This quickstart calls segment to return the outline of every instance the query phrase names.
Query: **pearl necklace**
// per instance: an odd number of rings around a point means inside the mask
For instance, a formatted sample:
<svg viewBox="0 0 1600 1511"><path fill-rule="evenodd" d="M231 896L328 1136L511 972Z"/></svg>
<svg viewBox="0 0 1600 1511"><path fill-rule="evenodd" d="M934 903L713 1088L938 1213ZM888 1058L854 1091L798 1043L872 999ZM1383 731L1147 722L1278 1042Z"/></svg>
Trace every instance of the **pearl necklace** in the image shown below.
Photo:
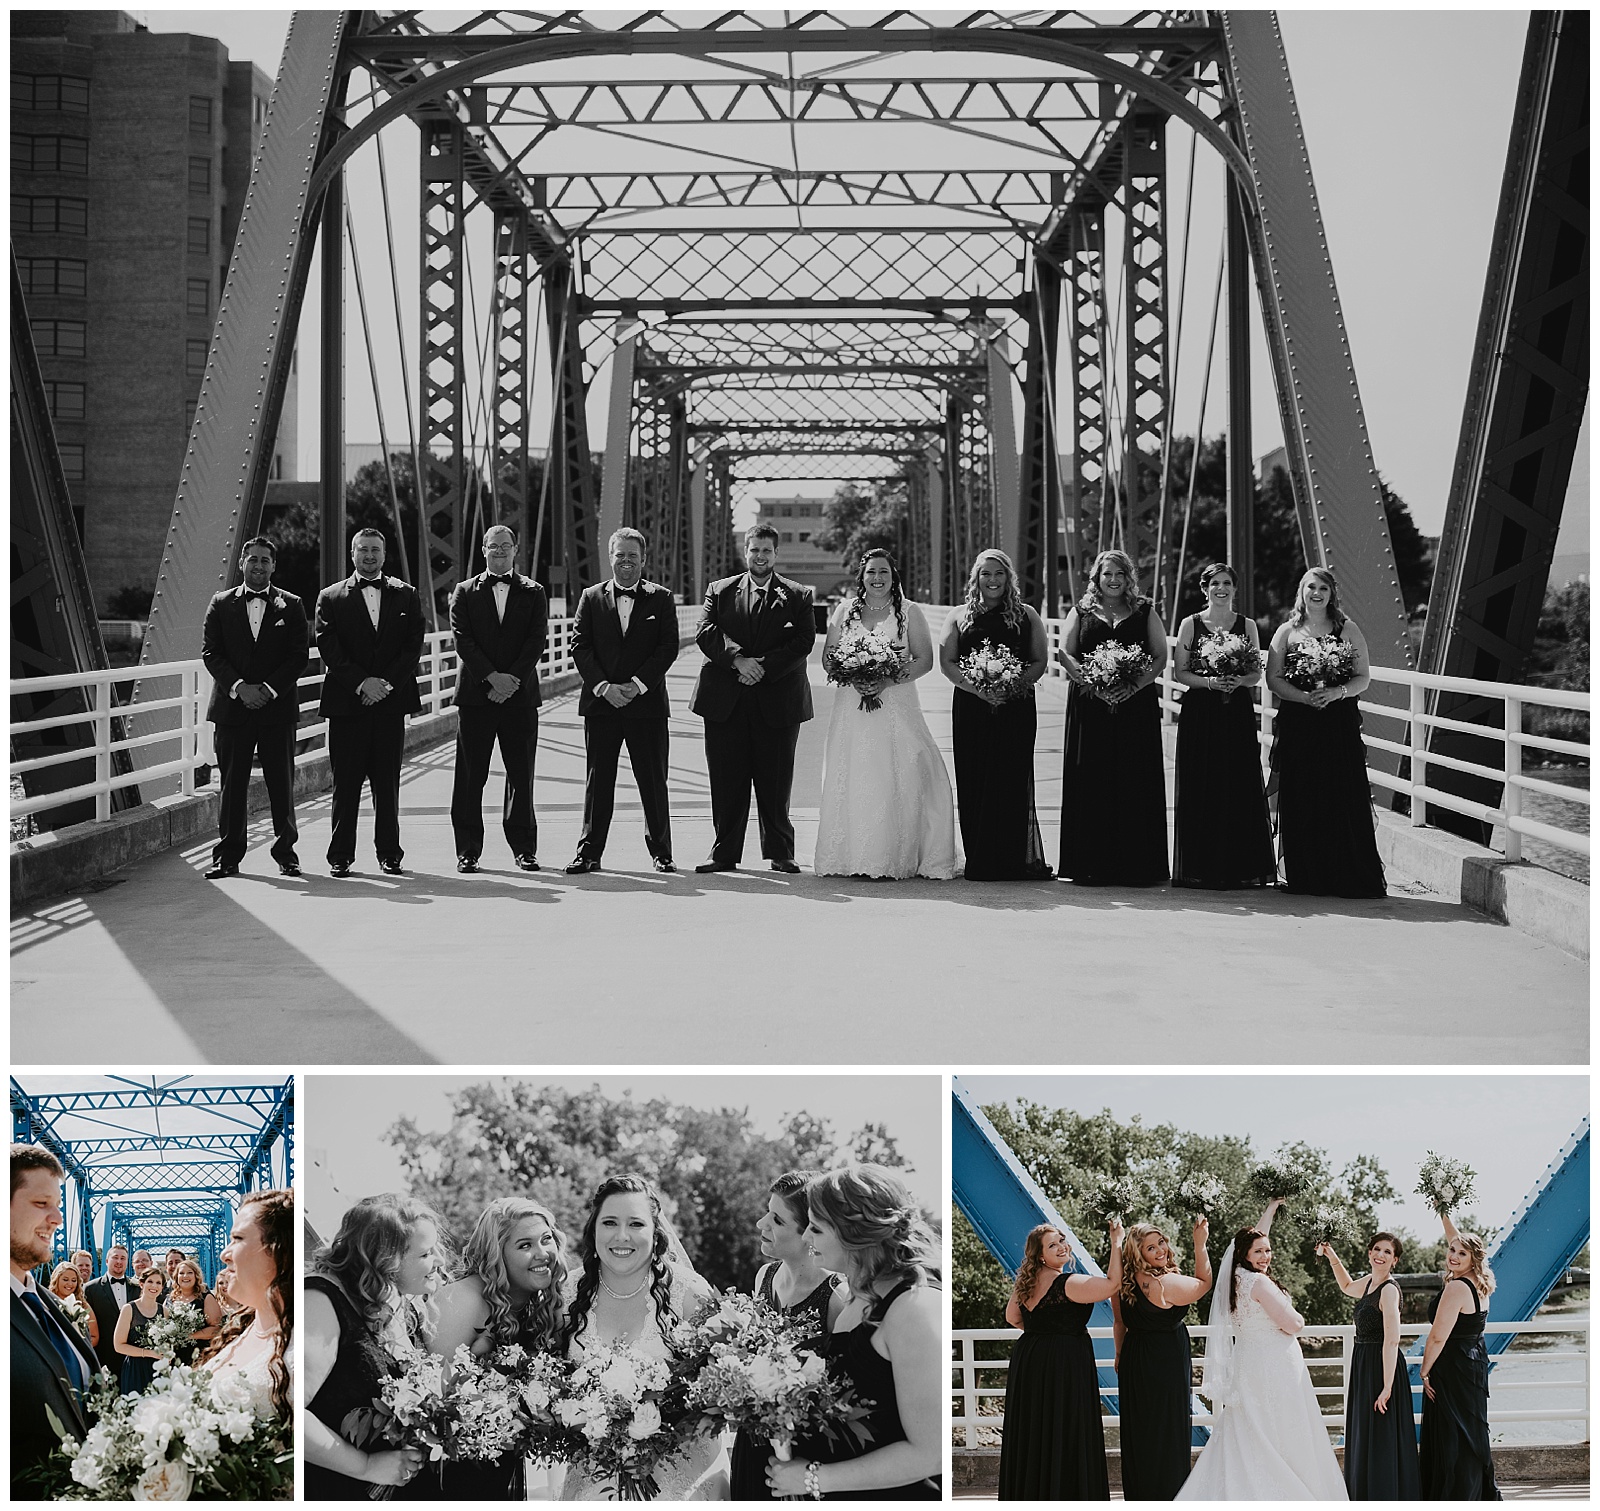
<svg viewBox="0 0 1600 1511"><path fill-rule="evenodd" d="M599 1285L606 1293L615 1299L622 1300L628 1300L640 1294L650 1283L651 1278L648 1274L641 1283L633 1292L621 1293L613 1289L603 1278L599 1278Z"/></svg>

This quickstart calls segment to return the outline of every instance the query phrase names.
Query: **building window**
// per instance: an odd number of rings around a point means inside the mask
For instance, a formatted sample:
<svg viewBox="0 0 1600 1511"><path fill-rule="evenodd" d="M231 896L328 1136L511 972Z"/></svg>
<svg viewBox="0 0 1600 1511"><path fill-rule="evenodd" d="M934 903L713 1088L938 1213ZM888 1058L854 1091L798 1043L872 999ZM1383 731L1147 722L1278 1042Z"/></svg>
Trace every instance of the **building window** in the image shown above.
<svg viewBox="0 0 1600 1511"><path fill-rule="evenodd" d="M68 482L82 482L85 476L85 446L80 443L59 443L58 448L64 476Z"/></svg>
<svg viewBox="0 0 1600 1511"><path fill-rule="evenodd" d="M189 278L187 282L187 295L186 312L192 316L208 317L210 313L209 280L202 278Z"/></svg>
<svg viewBox="0 0 1600 1511"><path fill-rule="evenodd" d="M188 217L187 250L191 253L203 255L208 254L210 249L210 217Z"/></svg>
<svg viewBox="0 0 1600 1511"><path fill-rule="evenodd" d="M30 322L36 351L40 357L70 357L81 358L86 355L86 323L81 321L45 319L35 319Z"/></svg>
<svg viewBox="0 0 1600 1511"><path fill-rule="evenodd" d="M34 111L55 111L74 114L87 114L89 107L89 80L83 77L52 75L30 75L23 73L12 73L12 98L15 108Z"/></svg>
<svg viewBox="0 0 1600 1511"><path fill-rule="evenodd" d="M20 258L17 263L25 294L29 296L84 296L86 292L86 262L78 259L32 258Z"/></svg>
<svg viewBox="0 0 1600 1511"><path fill-rule="evenodd" d="M790 517L793 513L793 507L789 505L785 505L780 508L779 513L785 517Z"/></svg>
<svg viewBox="0 0 1600 1511"><path fill-rule="evenodd" d="M48 196L13 195L11 201L11 228L13 233L86 235L88 202L82 199Z"/></svg>
<svg viewBox="0 0 1600 1511"><path fill-rule="evenodd" d="M11 164L13 172L46 173L50 172L86 176L88 172L88 140L80 137L18 135L12 137Z"/></svg>
<svg viewBox="0 0 1600 1511"><path fill-rule="evenodd" d="M186 341L186 376L197 377L203 376L205 370L208 344L205 340L191 340Z"/></svg>
<svg viewBox="0 0 1600 1511"><path fill-rule="evenodd" d="M786 544L793 543L793 532L782 532L781 543Z"/></svg>
<svg viewBox="0 0 1600 1511"><path fill-rule="evenodd" d="M81 420L85 418L85 383L46 381L44 386L52 420Z"/></svg>
<svg viewBox="0 0 1600 1511"><path fill-rule="evenodd" d="M211 193L211 161L209 157L201 156L191 156L188 161L188 187L191 194L205 195Z"/></svg>
<svg viewBox="0 0 1600 1511"><path fill-rule="evenodd" d="M189 124L191 132L208 136L212 129L212 114L213 102L209 97L199 96L191 96L189 102Z"/></svg>
<svg viewBox="0 0 1600 1511"><path fill-rule="evenodd" d="M807 531L798 532L797 538L799 542L804 543L809 541L811 537L811 532Z"/></svg>

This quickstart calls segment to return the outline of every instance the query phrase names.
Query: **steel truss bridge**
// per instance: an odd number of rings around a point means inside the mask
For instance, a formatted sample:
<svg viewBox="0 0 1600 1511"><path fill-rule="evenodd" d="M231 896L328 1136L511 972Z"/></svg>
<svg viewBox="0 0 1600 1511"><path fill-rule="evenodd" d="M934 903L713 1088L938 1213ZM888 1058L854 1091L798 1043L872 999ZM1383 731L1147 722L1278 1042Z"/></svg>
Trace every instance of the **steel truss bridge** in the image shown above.
<svg viewBox="0 0 1600 1511"><path fill-rule="evenodd" d="M293 1174L293 1084L191 1084L186 1077L148 1085L116 1076L103 1078L97 1090L30 1092L13 1076L10 1083L14 1142L43 1144L58 1157L66 1173L66 1221L55 1238L58 1262L80 1247L96 1255L98 1269L111 1245L149 1249L156 1258L172 1247L197 1257L208 1282L214 1281L239 1199L255 1190L290 1187Z"/></svg>
<svg viewBox="0 0 1600 1511"><path fill-rule="evenodd" d="M689 598L735 564L732 519L742 489L791 477L855 481L904 499L901 560L914 597L954 602L976 549L999 544L1018 562L1026 598L1049 613L1078 590L1095 551L1121 544L1170 612L1182 544L1172 449L1179 345L1211 304L1205 371L1226 359L1228 549L1249 603L1253 553L1250 369L1252 293L1259 304L1306 561L1331 565L1380 665L1413 665L1379 481L1279 28L1271 12L568 12L295 12L240 226L143 645L146 665L192 656L209 596L236 579L239 544L257 530L314 247L320 249L324 580L344 575L343 431L346 363L378 384L369 323L386 304L361 273L394 258L395 225L352 226L347 182L376 175L390 204L386 144L407 123L416 139L418 285L392 295L416 310L419 347L404 354L408 431L383 447L411 451L429 498L415 540L397 528L400 561L435 604L472 565L473 541L491 521L518 526L533 572L567 597L605 575L604 540L625 522L647 535L650 574ZM1517 681L1531 647L1587 392L1587 12L1532 16L1422 670ZM60 520L64 488L46 453L34 462L13 527L31 573L18 593L41 670L83 669L82 568ZM1169 203L1169 153L1211 153L1224 167L1225 254L1211 290L1189 275L1188 204ZM1465 756L1488 706L1444 703L1460 729L1432 732L1441 756ZM135 716L140 770L160 762L153 740L176 716L156 708ZM346 320L346 265L354 277L366 358ZM608 413L604 458L591 452L590 397ZM13 406L32 391L14 350Z"/></svg>

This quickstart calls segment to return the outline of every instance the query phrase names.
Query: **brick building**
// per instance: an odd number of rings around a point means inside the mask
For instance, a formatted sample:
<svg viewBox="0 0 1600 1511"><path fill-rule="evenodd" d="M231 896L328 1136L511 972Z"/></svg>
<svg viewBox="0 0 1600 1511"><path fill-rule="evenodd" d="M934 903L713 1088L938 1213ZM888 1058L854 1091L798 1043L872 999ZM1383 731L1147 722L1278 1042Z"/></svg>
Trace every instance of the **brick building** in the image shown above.
<svg viewBox="0 0 1600 1511"><path fill-rule="evenodd" d="M273 82L253 63L232 61L213 38L146 31L124 12L14 10L11 14L11 236L94 592L102 614L118 589L154 586L229 259ZM273 476L293 477L295 394L290 389L273 464Z"/></svg>
<svg viewBox="0 0 1600 1511"><path fill-rule="evenodd" d="M841 592L849 580L842 557L823 550L813 543L815 534L823 528L826 499L797 495L792 497L763 497L757 499L756 523L773 525L780 533L777 570L783 575L814 589L818 601Z"/></svg>

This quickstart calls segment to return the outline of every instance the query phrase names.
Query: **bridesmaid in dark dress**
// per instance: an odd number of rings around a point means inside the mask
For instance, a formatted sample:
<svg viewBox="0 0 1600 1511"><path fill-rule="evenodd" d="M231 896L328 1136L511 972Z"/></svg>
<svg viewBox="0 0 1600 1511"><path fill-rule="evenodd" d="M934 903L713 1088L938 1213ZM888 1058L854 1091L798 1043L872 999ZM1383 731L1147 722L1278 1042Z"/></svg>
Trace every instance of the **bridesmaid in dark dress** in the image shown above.
<svg viewBox="0 0 1600 1511"><path fill-rule="evenodd" d="M1278 701L1271 762L1277 794L1280 847L1286 889L1290 892L1358 898L1381 898L1388 894L1378 850L1358 699L1370 684L1368 650L1362 631L1340 610L1336 580L1329 570L1317 566L1303 575L1291 615L1271 639L1266 681ZM1356 674L1343 685L1305 690L1294 687L1283 675L1291 646L1313 640L1342 640L1356 651Z"/></svg>
<svg viewBox="0 0 1600 1511"><path fill-rule="evenodd" d="M1485 1261L1486 1245L1479 1235L1460 1233L1447 1214L1441 1214L1447 1239L1445 1284L1431 1311L1432 1328L1426 1340L1421 1371L1424 1394L1420 1448L1422 1498L1430 1500L1501 1500L1495 1480L1488 1423L1489 1363L1483 1335L1488 1299L1494 1288L1494 1276Z"/></svg>
<svg viewBox="0 0 1600 1511"><path fill-rule="evenodd" d="M155 1362L163 1356L149 1347L147 1334L150 1326L161 1314L161 1297L165 1281L159 1270L151 1268L142 1277L139 1295L127 1303L120 1312L114 1335L114 1345L122 1361L119 1377L119 1388L122 1395L142 1394L153 1378Z"/></svg>
<svg viewBox="0 0 1600 1511"><path fill-rule="evenodd" d="M1392 1275L1403 1251L1398 1237L1381 1231L1368 1244L1370 1275L1354 1281L1330 1244L1318 1244L1317 1252L1326 1256L1343 1294L1355 1298L1355 1337L1347 1391L1344 1474L1350 1500L1414 1500L1422 1498L1415 1421L1408 1366L1400 1353L1400 1289Z"/></svg>
<svg viewBox="0 0 1600 1511"><path fill-rule="evenodd" d="M1212 563L1200 576L1208 608L1186 618L1179 627L1174 652L1174 679L1185 687L1176 739L1173 885L1221 889L1273 885L1278 877L1262 775L1262 763L1253 688L1262 681L1262 670L1246 676L1213 677L1201 674L1191 665L1196 647L1209 638L1229 633L1245 639L1259 654L1259 634L1254 621L1235 611L1236 573L1226 563Z"/></svg>
<svg viewBox="0 0 1600 1511"><path fill-rule="evenodd" d="M422 1453L415 1448L393 1449L371 1433L363 1414L370 1412L396 1351L410 1344L404 1326L405 1297L425 1295L435 1272L441 1225L434 1212L406 1195L384 1194L362 1199L345 1213L333 1242L314 1261L314 1272L305 1279L304 1418L305 1499L371 1499L379 1488L404 1486L421 1467Z"/></svg>
<svg viewBox="0 0 1600 1511"><path fill-rule="evenodd" d="M1048 1223L1030 1230L1006 1310L1006 1322L1023 1332L1013 1351L1007 1375L998 1499L1106 1500L1110 1498L1097 1363L1087 1328L1094 1304L1115 1295L1122 1278L1123 1228L1115 1219L1108 1228L1111 1241L1109 1271L1105 1277L1065 1272L1073 1257L1065 1235Z"/></svg>
<svg viewBox="0 0 1600 1511"><path fill-rule="evenodd" d="M1122 551L1105 551L1095 559L1086 593L1067 618L1059 658L1071 681L1065 725L1060 878L1088 885L1152 886L1168 880L1166 802L1159 695L1156 683L1167 660L1166 635L1150 601L1137 593L1133 562ZM1081 663L1099 645L1113 640L1148 652L1153 663L1134 690L1105 697L1084 687Z"/></svg>
<svg viewBox="0 0 1600 1511"><path fill-rule="evenodd" d="M783 1173L770 1187L768 1205L757 1224L761 1254L769 1261L758 1270L752 1293L776 1310L810 1319L815 1352L823 1352L832 1319L843 1301L840 1276L821 1267L803 1236L810 1217L806 1193L807 1184L819 1172L803 1171ZM737 1501L773 1499L765 1477L771 1446L742 1429L736 1436L730 1459L730 1499Z"/></svg>
<svg viewBox="0 0 1600 1511"><path fill-rule="evenodd" d="M1190 1473L1192 1440L1191 1405L1192 1355L1186 1324L1188 1308L1210 1290L1213 1276L1206 1247L1210 1227L1203 1216L1196 1220L1192 1234L1196 1273L1192 1278L1182 1274L1169 1240L1158 1227L1136 1224L1124 1238L1121 1282L1112 1299L1117 1356L1119 1422L1123 1495L1126 1500L1173 1500Z"/></svg>
<svg viewBox="0 0 1600 1511"><path fill-rule="evenodd" d="M478 1219L460 1257L464 1273L435 1294L430 1311L431 1331L424 1341L431 1352L448 1359L463 1345L480 1358L505 1345L518 1344L530 1352L553 1352L561 1320L560 1287L567 1273L563 1237L550 1210L538 1203L518 1196L492 1200ZM419 1500L527 1499L525 1462L519 1453L490 1460L441 1461L425 1466L398 1494L396 1499Z"/></svg>
<svg viewBox="0 0 1600 1511"><path fill-rule="evenodd" d="M991 548L978 554L969 575L965 604L950 613L940 643L940 670L955 686L952 709L952 744L966 880L1044 879L1050 877L1035 809L1033 766L1038 714L1033 688L1048 668L1047 634L1039 615L1021 600L1014 565L1006 552ZM987 646L1009 650L1021 662L1026 693L1002 702L975 687L958 667L964 657Z"/></svg>
<svg viewBox="0 0 1600 1511"><path fill-rule="evenodd" d="M205 1324L196 1330L191 1343L181 1346L175 1354L175 1363L192 1364L208 1341L216 1337L222 1322L221 1306L216 1297L206 1288L198 1262L187 1258L180 1258L173 1268L170 1278L170 1285L162 1304L163 1313L169 1315L177 1305L187 1305L201 1311Z"/></svg>
<svg viewBox="0 0 1600 1511"><path fill-rule="evenodd" d="M792 1460L768 1459L766 1480L773 1495L852 1500L941 1499L948 1367L939 1284L939 1243L922 1219L910 1191L894 1171L869 1163L816 1176L807 1186L809 1216L806 1237L821 1265L842 1275L849 1291L828 1335L825 1354L830 1375L854 1386L858 1399L875 1402L866 1419L872 1435L866 1445L829 1438L796 1442Z"/></svg>

